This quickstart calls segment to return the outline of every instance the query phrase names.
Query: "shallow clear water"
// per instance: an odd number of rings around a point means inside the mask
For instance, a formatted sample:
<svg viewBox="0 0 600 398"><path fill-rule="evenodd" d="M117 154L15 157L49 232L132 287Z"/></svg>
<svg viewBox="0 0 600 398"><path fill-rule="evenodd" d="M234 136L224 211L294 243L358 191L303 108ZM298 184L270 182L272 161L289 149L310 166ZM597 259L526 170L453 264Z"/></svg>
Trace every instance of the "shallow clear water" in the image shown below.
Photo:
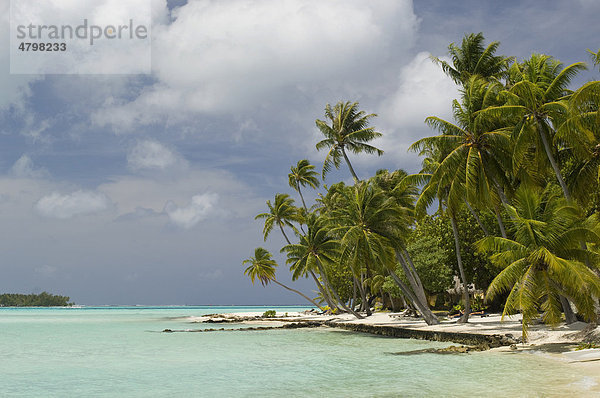
<svg viewBox="0 0 600 398"><path fill-rule="evenodd" d="M0 396L38 397L97 396L115 397L216 396L296 397L319 396L345 397L532 396L586 395L593 381L568 364L548 359L540 355L488 352L454 355L425 354L405 356L394 353L432 347L442 347L450 344L414 340L386 338L325 328L311 329L193 333L158 333L164 329L198 329L202 324L190 324L187 317L211 313L263 311L274 307L121 307L117 308L44 309L0 309ZM296 311L291 307L280 307L279 311Z"/></svg>

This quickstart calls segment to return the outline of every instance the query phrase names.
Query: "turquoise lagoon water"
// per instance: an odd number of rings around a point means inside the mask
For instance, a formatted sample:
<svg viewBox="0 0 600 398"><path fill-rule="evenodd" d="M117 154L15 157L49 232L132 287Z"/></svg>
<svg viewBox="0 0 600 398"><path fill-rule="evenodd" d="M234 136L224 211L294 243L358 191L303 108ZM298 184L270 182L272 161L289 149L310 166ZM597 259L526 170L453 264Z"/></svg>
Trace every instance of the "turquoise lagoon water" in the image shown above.
<svg viewBox="0 0 600 398"><path fill-rule="evenodd" d="M395 353L433 347L443 347L449 344L415 340L386 338L325 328L311 329L193 333L159 333L165 329L196 329L213 325L191 324L187 317L212 313L262 311L275 307L99 307L95 308L33 309L0 308L0 397L258 397L421 397L484 396L488 397L527 396L585 396L597 388L592 378L571 365L538 355L490 352L454 355L425 354L404 356ZM279 311L295 311L299 308L279 307Z"/></svg>

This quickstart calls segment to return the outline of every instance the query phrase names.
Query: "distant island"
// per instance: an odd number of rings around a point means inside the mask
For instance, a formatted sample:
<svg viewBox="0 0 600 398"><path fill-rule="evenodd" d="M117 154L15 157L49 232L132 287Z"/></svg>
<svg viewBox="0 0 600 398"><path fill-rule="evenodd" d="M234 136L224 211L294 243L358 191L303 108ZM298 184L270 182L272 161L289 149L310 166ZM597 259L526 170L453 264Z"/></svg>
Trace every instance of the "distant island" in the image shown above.
<svg viewBox="0 0 600 398"><path fill-rule="evenodd" d="M0 307L41 307L64 306L71 306L74 304L70 302L70 297L50 294L51 293L43 292L39 294L22 294L6 293L0 295Z"/></svg>

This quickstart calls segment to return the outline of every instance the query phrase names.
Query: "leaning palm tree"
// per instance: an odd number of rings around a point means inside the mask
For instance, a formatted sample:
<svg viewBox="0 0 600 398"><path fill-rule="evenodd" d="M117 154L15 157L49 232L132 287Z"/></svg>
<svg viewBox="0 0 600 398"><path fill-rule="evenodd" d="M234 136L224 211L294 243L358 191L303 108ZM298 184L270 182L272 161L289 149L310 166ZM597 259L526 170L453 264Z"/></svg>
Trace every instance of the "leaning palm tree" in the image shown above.
<svg viewBox="0 0 600 398"><path fill-rule="evenodd" d="M314 214L310 214L307 221L307 233L301 236L299 243L285 246L281 251L287 253L287 259L286 263L290 265L290 269L293 273L293 279L306 274L311 274L315 280L319 289L328 302L334 302L345 310L352 313L358 318L363 317L345 304L330 281L327 270L329 266L338 262L340 254L340 247L339 243L330 233L331 228L323 216L319 217ZM323 283L316 279L314 274L315 272L320 274Z"/></svg>
<svg viewBox="0 0 600 398"><path fill-rule="evenodd" d="M517 190L514 199L514 206L507 205L514 240L488 236L477 243L480 251L491 253L492 262L504 268L489 285L486 298L492 298L508 290L509 294L504 309L503 316L521 312L523 317L522 328L523 337L526 338L528 325L538 316L538 310L542 310L542 318L547 324L556 325L561 319L561 296L568 297L575 305L580 315L589 320L596 320L594 297L600 297L600 278L583 263L587 260L597 265L599 256L580 248L579 243L582 239L587 242L596 243L600 241L600 236L593 230L597 228L597 220L593 218L582 224L580 210L548 189L544 192L524 185Z"/></svg>
<svg viewBox="0 0 600 398"><path fill-rule="evenodd" d="M276 261L272 259L271 253L267 250L261 247L255 249L254 256L243 261L243 264L251 264L245 269L244 274L250 277L253 285L256 279L264 286L268 285L271 281L280 286L301 296L310 302L316 307L321 308L316 302L299 291L289 287L279 282L275 277L275 270L278 265Z"/></svg>
<svg viewBox="0 0 600 398"><path fill-rule="evenodd" d="M392 276L404 294L420 313L428 324L439 323L429 307L417 275L409 267L403 254L402 237L408 234L409 226L412 221L411 212L398 205L394 197L385 193L380 189L366 181L339 192L340 204L330 214L332 221L338 226L333 230L340 236L341 250L340 261L352 269L357 287L359 287L363 303L367 302L367 289L364 282L370 279L380 270L386 274ZM407 286L394 272L399 261L402 266L411 286Z"/></svg>
<svg viewBox="0 0 600 398"><path fill-rule="evenodd" d="M309 186L315 189L319 186L318 174L314 170L315 166L310 164L307 159L303 159L298 161L297 165L291 167L291 171L288 175L289 181L289 186L298 192L305 210L308 210L306 203L302 194L301 187Z"/></svg>
<svg viewBox="0 0 600 398"><path fill-rule="evenodd" d="M348 158L346 149L356 154L363 152L370 154L375 153L381 157L383 151L367 143L383 135L375 131L373 127L368 127L370 119L376 116L375 114L367 114L363 111L359 111L357 102L352 103L348 102L338 102L333 108L329 103L325 108L325 116L328 120L330 124L325 121L317 119L316 124L318 128L326 138L316 144L316 149L320 151L325 148L329 149L324 162L322 176L324 180L326 174L331 170L332 165L338 170L343 157L354 179L355 183L360 182Z"/></svg>
<svg viewBox="0 0 600 398"><path fill-rule="evenodd" d="M452 64L435 57L431 57L434 62L440 65L443 71L457 84L463 85L473 76L478 76L485 79L500 78L506 74L507 67L512 58L494 55L500 43L495 41L484 47L484 38L482 33L472 34L465 35L460 46L452 42L448 47L449 53L452 59Z"/></svg>
<svg viewBox="0 0 600 398"><path fill-rule="evenodd" d="M258 214L254 219L265 219L264 224L263 233L265 241L275 225L279 227L287 243L291 243L284 229L285 226L289 227L296 232L296 227L292 224L300 219L298 210L294 205L294 200L286 194L277 193L274 202L268 201L266 202L270 212Z"/></svg>

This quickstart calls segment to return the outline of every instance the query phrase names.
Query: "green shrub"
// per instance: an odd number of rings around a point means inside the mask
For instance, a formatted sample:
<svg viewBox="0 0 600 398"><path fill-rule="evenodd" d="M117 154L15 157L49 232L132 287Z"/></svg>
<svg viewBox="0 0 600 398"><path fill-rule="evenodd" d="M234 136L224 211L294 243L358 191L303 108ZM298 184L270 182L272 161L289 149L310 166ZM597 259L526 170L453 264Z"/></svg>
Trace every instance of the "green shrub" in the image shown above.
<svg viewBox="0 0 600 398"><path fill-rule="evenodd" d="M274 318L276 315L276 311L274 310L268 310L264 312L262 316L264 318Z"/></svg>

